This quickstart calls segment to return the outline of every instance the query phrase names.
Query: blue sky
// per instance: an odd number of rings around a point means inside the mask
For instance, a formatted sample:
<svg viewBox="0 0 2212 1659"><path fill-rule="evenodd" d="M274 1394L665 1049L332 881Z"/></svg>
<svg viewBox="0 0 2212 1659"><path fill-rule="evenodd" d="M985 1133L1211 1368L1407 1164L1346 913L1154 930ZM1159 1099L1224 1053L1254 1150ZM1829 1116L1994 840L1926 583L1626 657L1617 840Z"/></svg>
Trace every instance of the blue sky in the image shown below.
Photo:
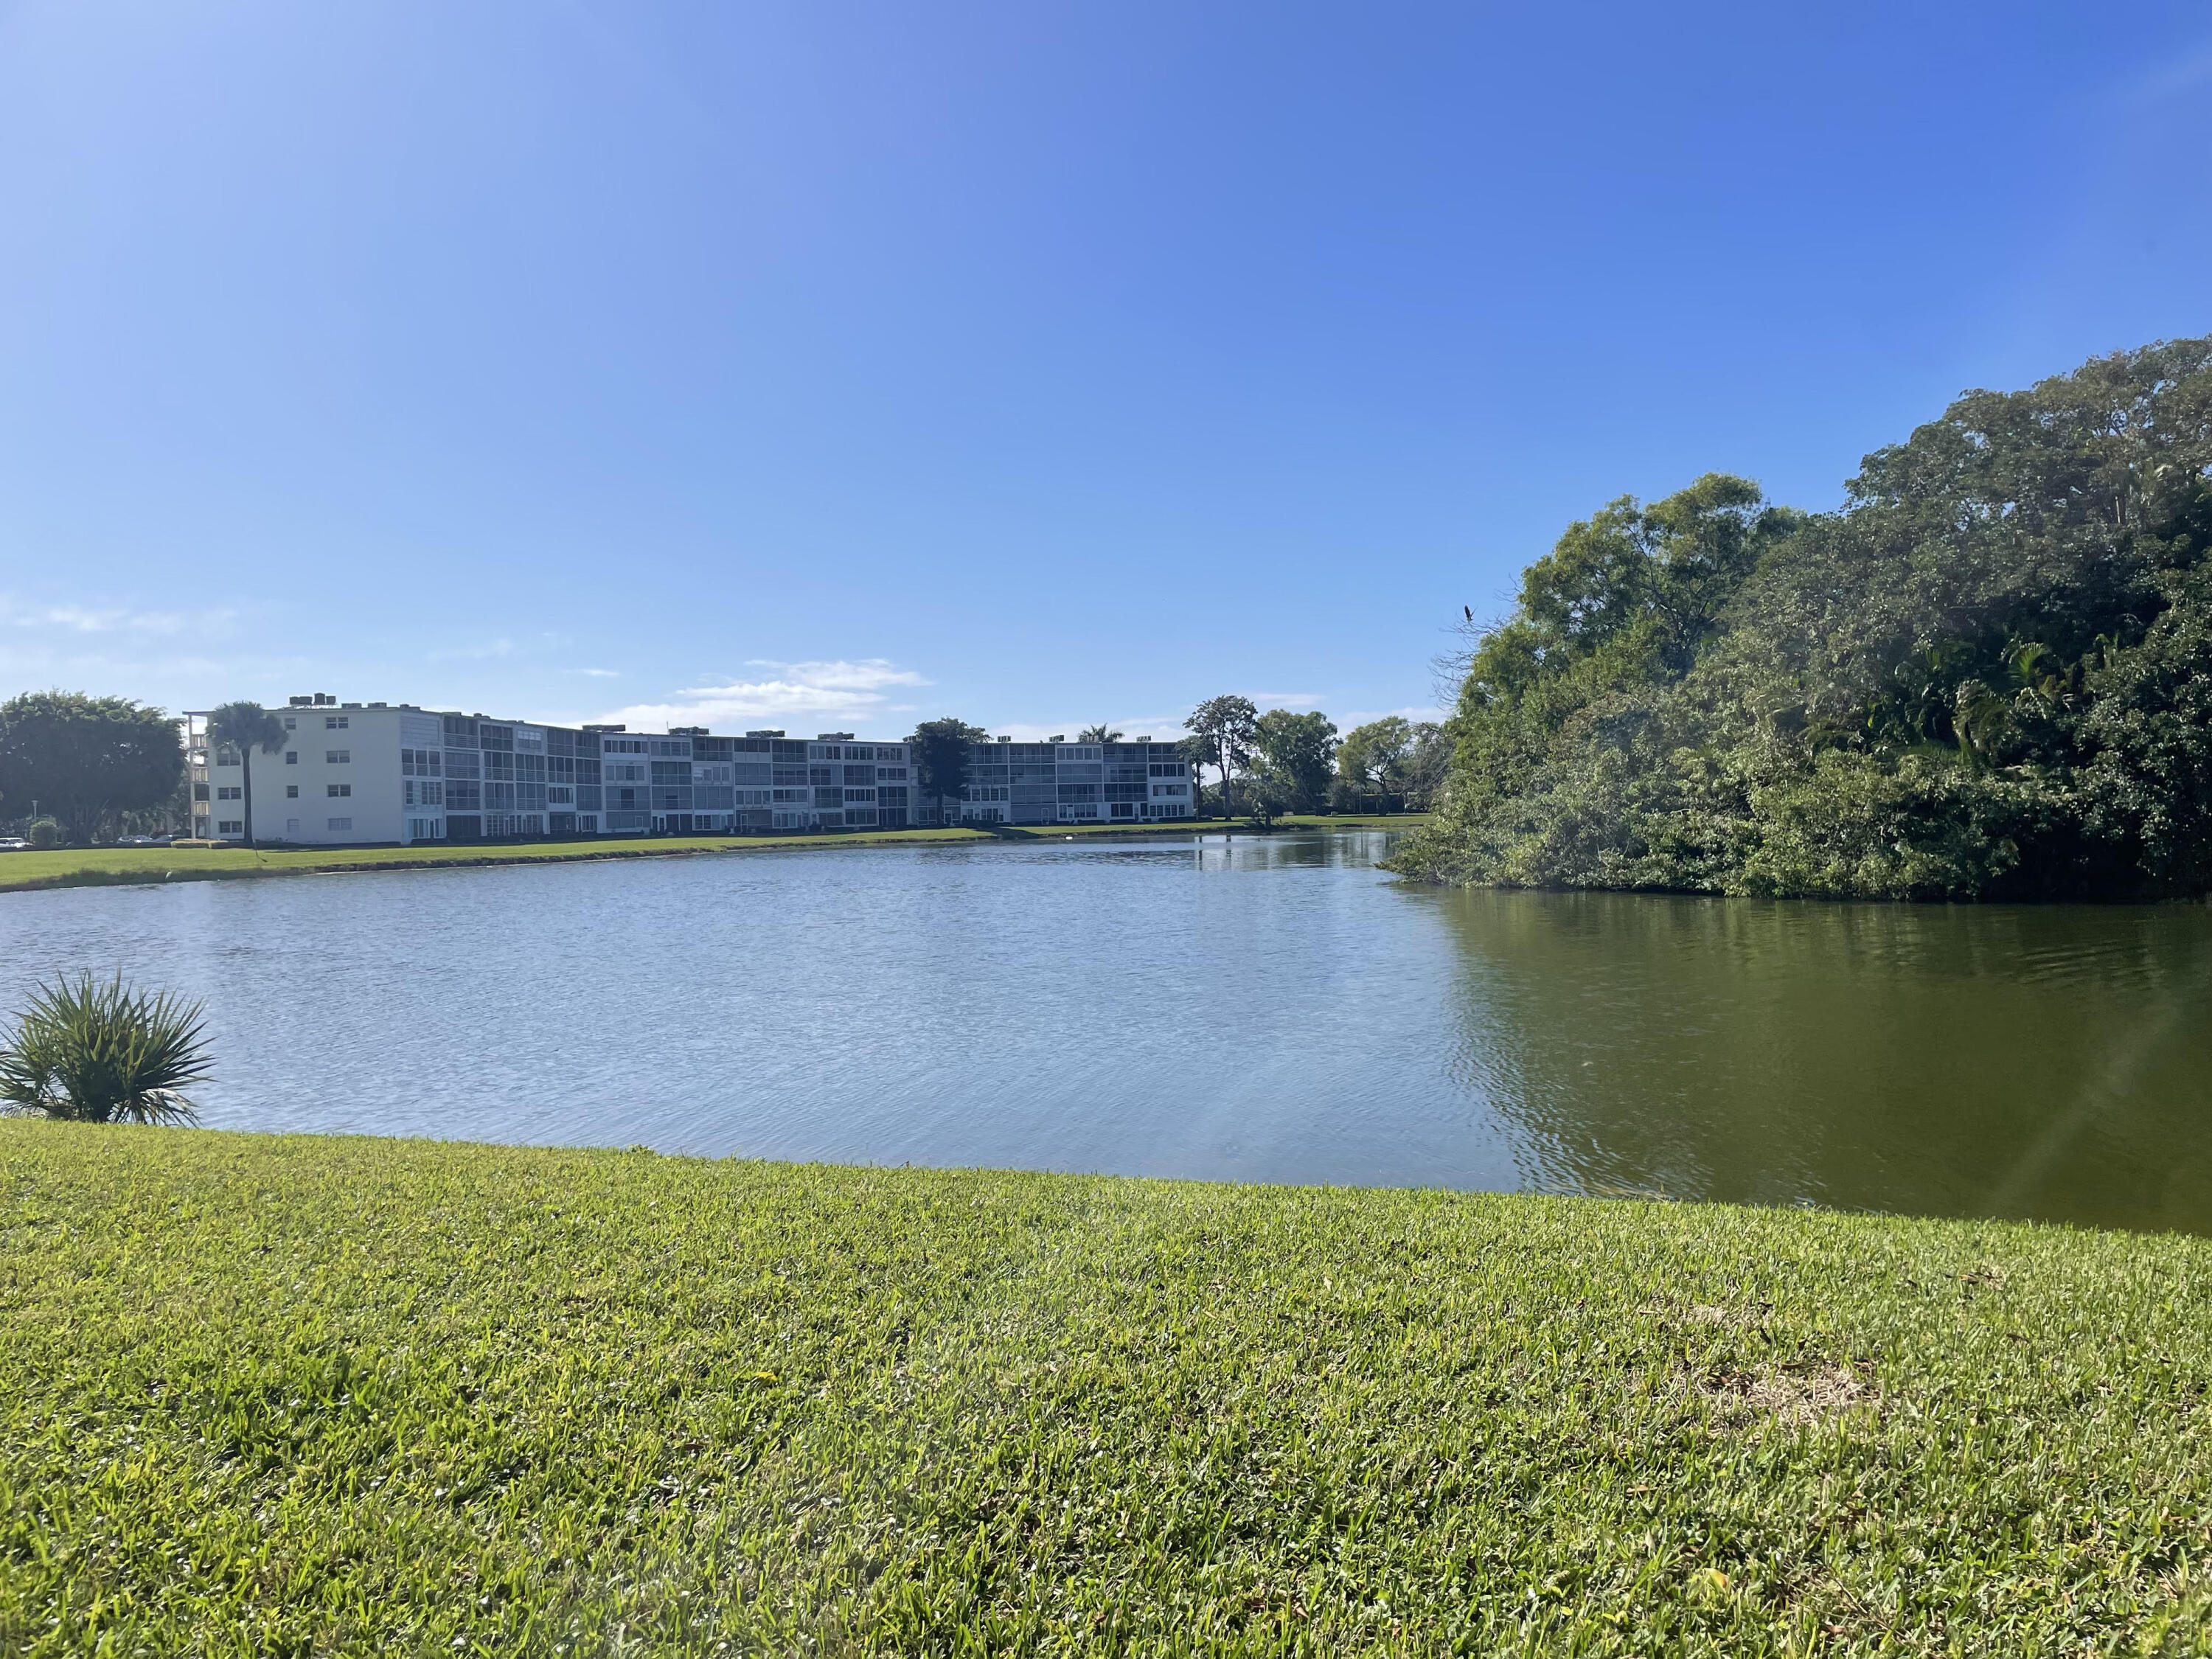
<svg viewBox="0 0 2212 1659"><path fill-rule="evenodd" d="M1522 6L1261 3L615 3L0 4L0 692L56 684L185 706L315 690L529 716L895 732L942 712L1025 735L1100 720L1158 734L1219 690L1356 720L1432 703L1431 664L1464 604L1492 613L1565 523L1624 491L1649 497L1722 468L1803 507L1831 507L1856 462L1972 386L2016 386L2102 351L2212 328L2212 14L2201 5Z"/></svg>

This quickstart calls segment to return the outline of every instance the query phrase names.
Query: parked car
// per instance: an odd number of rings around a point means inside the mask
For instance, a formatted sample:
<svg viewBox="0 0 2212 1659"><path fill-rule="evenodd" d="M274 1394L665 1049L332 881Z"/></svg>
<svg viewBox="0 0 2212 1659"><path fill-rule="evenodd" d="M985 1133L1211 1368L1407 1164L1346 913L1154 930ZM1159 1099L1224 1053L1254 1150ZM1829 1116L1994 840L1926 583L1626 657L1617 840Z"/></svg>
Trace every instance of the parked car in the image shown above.
<svg viewBox="0 0 2212 1659"><path fill-rule="evenodd" d="M0 851L9 850L31 850L33 844L27 840L21 838L0 838Z"/></svg>

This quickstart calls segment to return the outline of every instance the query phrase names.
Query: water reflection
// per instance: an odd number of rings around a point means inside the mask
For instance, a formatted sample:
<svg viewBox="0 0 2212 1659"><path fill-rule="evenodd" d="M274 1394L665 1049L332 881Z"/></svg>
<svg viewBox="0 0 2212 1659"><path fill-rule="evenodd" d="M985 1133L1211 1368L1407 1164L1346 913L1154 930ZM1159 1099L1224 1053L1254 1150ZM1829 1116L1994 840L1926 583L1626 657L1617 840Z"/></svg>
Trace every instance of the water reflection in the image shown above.
<svg viewBox="0 0 2212 1659"><path fill-rule="evenodd" d="M1810 1202L1917 1212L2031 1216L2091 1224L2212 1231L2212 917L2204 909L1858 906L1594 895L1462 893L1438 896L1462 957L1455 1044L1460 1076L1519 1128L1521 1164L1529 1185L1574 1191L1639 1190L1761 1202Z"/></svg>

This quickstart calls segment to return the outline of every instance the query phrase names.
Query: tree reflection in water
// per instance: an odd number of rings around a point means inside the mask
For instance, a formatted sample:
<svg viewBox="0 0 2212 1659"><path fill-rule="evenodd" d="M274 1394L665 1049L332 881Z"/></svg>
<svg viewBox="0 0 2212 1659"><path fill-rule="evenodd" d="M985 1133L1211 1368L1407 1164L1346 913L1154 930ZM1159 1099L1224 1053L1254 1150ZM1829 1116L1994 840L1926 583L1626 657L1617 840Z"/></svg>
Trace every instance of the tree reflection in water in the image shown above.
<svg viewBox="0 0 2212 1659"><path fill-rule="evenodd" d="M1620 895L1463 891L1437 895L1462 957L1457 1064L1467 1082L1519 1129L1523 1171L1530 1187L1960 1215L2031 1217L2089 1224L2212 1231L2212 915L2203 908L1850 905Z"/></svg>

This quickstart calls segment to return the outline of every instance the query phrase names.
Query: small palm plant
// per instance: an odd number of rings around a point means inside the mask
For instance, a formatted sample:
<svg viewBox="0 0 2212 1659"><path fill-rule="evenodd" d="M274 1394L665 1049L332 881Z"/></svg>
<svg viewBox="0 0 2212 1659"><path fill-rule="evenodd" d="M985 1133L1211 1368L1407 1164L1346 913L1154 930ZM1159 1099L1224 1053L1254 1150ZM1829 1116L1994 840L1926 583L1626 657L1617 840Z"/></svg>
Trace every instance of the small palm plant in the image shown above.
<svg viewBox="0 0 2212 1659"><path fill-rule="evenodd" d="M118 974L104 982L87 973L34 991L9 1041L0 1048L0 1110L82 1121L169 1124L197 1122L197 1110L182 1091L212 1076L203 1043L202 1006L167 994L136 991Z"/></svg>

